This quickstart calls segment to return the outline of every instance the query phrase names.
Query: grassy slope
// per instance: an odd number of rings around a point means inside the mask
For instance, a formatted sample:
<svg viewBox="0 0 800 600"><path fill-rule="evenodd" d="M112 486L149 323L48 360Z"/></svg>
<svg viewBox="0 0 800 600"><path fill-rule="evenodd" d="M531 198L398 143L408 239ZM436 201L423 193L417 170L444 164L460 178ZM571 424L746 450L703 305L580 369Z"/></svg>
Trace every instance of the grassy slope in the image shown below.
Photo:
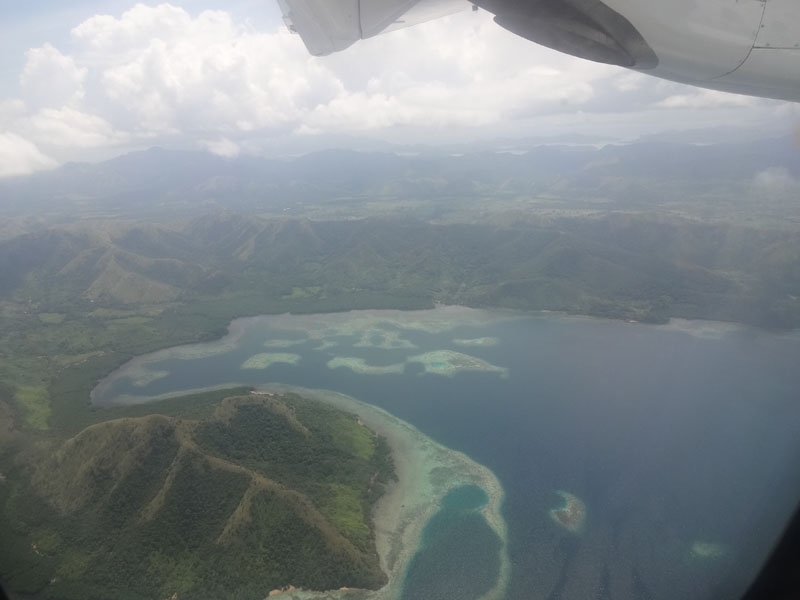
<svg viewBox="0 0 800 600"><path fill-rule="evenodd" d="M174 593L199 598L262 598L268 590L291 584L320 590L339 586L378 587L384 580L374 550L374 535L367 515L377 492L372 477L384 483L393 475L392 466L373 451L384 443L355 422L355 418L296 396L273 397L248 395L220 399L220 393L170 400L155 407L160 414L121 417L141 410L116 411L118 418L93 424L71 439L51 439L45 446L27 452L16 477L0 489L3 502L1 576L11 589L56 598L126 597L131 598L169 597ZM355 438L351 426L359 427L364 432ZM365 458L365 440L369 440L370 456ZM198 418L186 418L191 410Z"/></svg>

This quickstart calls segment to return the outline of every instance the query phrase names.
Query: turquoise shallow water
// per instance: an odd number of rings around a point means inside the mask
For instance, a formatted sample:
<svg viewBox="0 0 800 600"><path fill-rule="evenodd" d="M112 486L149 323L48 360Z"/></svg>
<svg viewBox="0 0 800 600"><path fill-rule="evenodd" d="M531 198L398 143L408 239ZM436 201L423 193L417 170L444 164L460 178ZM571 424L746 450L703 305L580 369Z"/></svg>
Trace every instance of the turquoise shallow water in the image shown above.
<svg viewBox="0 0 800 600"><path fill-rule="evenodd" d="M499 569L499 553L501 542L490 528L480 513L480 509L488 502L488 497L482 489L474 486L463 486L452 491L443 500L439 511L428 523L424 529L420 549L410 564L401 596L402 600L414 600L422 598L433 600L464 600L477 599L490 590L496 580Z"/></svg>
<svg viewBox="0 0 800 600"><path fill-rule="evenodd" d="M111 404L123 396L143 397L231 382L257 385L272 382L336 390L383 408L418 427L425 434L491 468L504 487L512 572L507 598L646 600L735 597L758 567L800 495L800 401L800 337L733 329L694 335L681 330L587 319L532 316L510 320L485 312L480 320L457 321L464 312L441 310L383 318L373 312L369 326L342 327L363 317L362 313L328 316L267 317L247 321L242 338L219 355L198 357L163 354L146 368L163 372L160 379L132 381L123 370L98 389L94 402ZM478 598L497 575L497 540L464 490L459 490L429 523L419 552L409 570L403 598ZM403 363L411 356L435 350L458 351L507 369L506 374L465 370L449 377L424 372L421 363ZM550 517L550 508L564 504L556 489L572 493L586 505L586 522L579 535L559 527ZM405 364L402 373L357 374L344 367L329 369L326 363L336 356L361 358L371 365ZM297 353L297 364L278 363L264 370L239 368L250 357L263 352ZM715 557L704 558L691 554L697 541L725 549ZM498 338L495 345L464 346L452 340ZM300 341L289 347L265 348L264 343L291 338ZM306 339L314 320L313 339Z"/></svg>

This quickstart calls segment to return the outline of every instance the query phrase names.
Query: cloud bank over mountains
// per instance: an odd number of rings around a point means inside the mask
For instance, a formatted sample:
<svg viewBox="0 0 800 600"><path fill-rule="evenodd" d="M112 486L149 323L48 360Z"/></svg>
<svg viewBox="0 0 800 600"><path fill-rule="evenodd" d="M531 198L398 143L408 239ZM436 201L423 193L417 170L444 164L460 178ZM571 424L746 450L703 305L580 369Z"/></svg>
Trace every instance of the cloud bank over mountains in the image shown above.
<svg viewBox="0 0 800 600"><path fill-rule="evenodd" d="M0 100L0 176L26 174L70 160L105 158L133 149L156 145L206 149L218 155L262 154L278 140L344 135L402 143L431 143L519 135L547 135L567 131L622 137L662 130L726 125L779 128L797 118L798 110L789 104L690 88L616 68L567 57L513 36L495 25L487 13L463 13L361 42L343 53L324 58L309 57L300 39L281 26L265 32L221 9L194 13L174 4L137 5L117 15L97 14L78 23L65 23L69 41L58 48L50 43L18 51L26 55L16 89Z"/></svg>

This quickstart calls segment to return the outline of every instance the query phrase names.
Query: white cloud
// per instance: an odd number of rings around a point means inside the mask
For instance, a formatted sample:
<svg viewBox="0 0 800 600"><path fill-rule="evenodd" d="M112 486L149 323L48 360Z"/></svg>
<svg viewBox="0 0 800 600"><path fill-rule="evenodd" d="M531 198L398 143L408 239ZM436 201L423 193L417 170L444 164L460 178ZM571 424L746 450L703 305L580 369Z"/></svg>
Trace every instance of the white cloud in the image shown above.
<svg viewBox="0 0 800 600"><path fill-rule="evenodd" d="M360 42L343 53L320 59L308 55L299 37L282 29L264 32L220 9L193 14L181 6L137 4L120 15L96 15L72 26L67 47L58 49L49 44L29 50L20 79L20 99L0 99L0 129L12 132L59 160L80 158L81 149L107 149L107 153L153 144L205 148L227 157L269 146L268 140L301 135L354 134L394 141L433 143L476 136L535 135L548 128L586 133L591 127L625 137L677 126L703 126L712 115L748 114L753 122L768 112L776 119L785 118L788 110L750 98L691 88L563 55L517 37L494 24L489 13L469 11ZM654 111L668 116L653 119ZM635 130L643 122L649 129Z"/></svg>
<svg viewBox="0 0 800 600"><path fill-rule="evenodd" d="M625 93L637 91L648 85L649 79L647 76L640 73L629 71L624 71L616 76L613 81L614 87L620 92Z"/></svg>
<svg viewBox="0 0 800 600"><path fill-rule="evenodd" d="M226 138L221 138L217 140L209 140L201 141L201 145L213 154L224 157L231 158L238 156L241 152L241 147L237 144Z"/></svg>
<svg viewBox="0 0 800 600"><path fill-rule="evenodd" d="M537 111L563 111L593 98L592 80L614 72L613 68L579 61L533 45L496 27L487 14L463 15L368 40L337 56L317 60L308 56L299 38L283 30L265 35L236 24L225 12L207 11L195 17L182 9L168 5L153 7L138 5L118 18L97 15L74 28L71 33L81 52L94 61L103 56L102 85L107 98L126 107L131 121L144 130L165 134L188 133L233 135L258 131L265 135L295 130L302 133L377 132L402 126L441 129L451 127L483 126ZM508 61L509 54L526 60ZM464 35L451 35L454 28Z"/></svg>
<svg viewBox="0 0 800 600"><path fill-rule="evenodd" d="M753 97L733 94L713 90L703 89L694 89L687 93L672 95L656 103L656 107L672 109L678 108L683 109L687 108L700 109L714 109L726 107L751 107L757 105L761 100Z"/></svg>
<svg viewBox="0 0 800 600"><path fill-rule="evenodd" d="M289 127L302 117L302 113L337 96L343 89L336 77L306 53L299 39L285 31L269 34L253 32L233 23L229 14L218 11L206 11L194 18L182 9L166 5L151 8L139 4L118 19L105 16L92 18L72 30L82 50L102 55L106 62L101 74L103 91L108 99L123 106L140 128L161 133L188 132L248 131Z"/></svg>
<svg viewBox="0 0 800 600"><path fill-rule="evenodd" d="M35 144L13 133L0 133L0 178L18 175L25 175L38 171L56 167L59 163L40 151Z"/></svg>
<svg viewBox="0 0 800 600"><path fill-rule="evenodd" d="M59 109L44 109L24 119L18 120L18 127L26 132L32 139L45 141L48 145L67 148L91 148L117 145L127 140L127 135L114 130L110 123L101 117L83 112L69 107L63 107Z"/></svg>
<svg viewBox="0 0 800 600"><path fill-rule="evenodd" d="M15 98L11 98L0 102L0 128L5 127L14 119L23 115L27 112L27 108L22 100Z"/></svg>
<svg viewBox="0 0 800 600"><path fill-rule="evenodd" d="M87 74L87 68L78 67L73 58L64 55L48 43L41 47L29 49L26 53L27 60L20 77L20 84L27 105L35 108L44 107L60 107L78 102L84 95L83 83Z"/></svg>
<svg viewBox="0 0 800 600"><path fill-rule="evenodd" d="M72 29L71 34L87 52L91 53L95 59L103 57L110 60L123 55L141 50L142 44L155 39L169 39L175 37L176 32L188 30L192 23L192 19L186 11L166 3L152 7L137 3L133 8L127 11L118 19L110 15L97 15L86 20Z"/></svg>
<svg viewBox="0 0 800 600"><path fill-rule="evenodd" d="M532 115L574 111L595 96L594 82L614 72L613 68L568 57L509 34L495 25L486 13L475 15L467 13L364 41L341 54L325 58L324 62L343 84L344 91L332 101L318 106L307 114L298 128L299 132L374 132L401 127L439 133L449 130L481 127L526 118Z"/></svg>

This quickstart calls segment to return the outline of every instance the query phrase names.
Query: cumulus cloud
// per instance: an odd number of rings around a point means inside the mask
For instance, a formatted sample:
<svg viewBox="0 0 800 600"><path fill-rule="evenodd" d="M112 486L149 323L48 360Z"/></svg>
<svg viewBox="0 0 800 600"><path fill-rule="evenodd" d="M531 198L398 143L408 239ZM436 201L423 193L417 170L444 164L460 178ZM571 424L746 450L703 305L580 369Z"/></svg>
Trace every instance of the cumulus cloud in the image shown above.
<svg viewBox="0 0 800 600"><path fill-rule="evenodd" d="M104 58L112 61L121 54L135 53L150 40L172 38L177 30L192 25L192 20L185 10L166 3L153 7L142 4L137 4L118 19L110 15L96 15L75 26L71 31L71 35L83 45L92 54L95 59ZM215 13L208 11L197 22L208 23L219 17L225 18L225 13Z"/></svg>
<svg viewBox="0 0 800 600"><path fill-rule="evenodd" d="M26 52L26 63L20 77L20 86L23 91L27 105L33 107L60 107L78 102L84 95L83 83L86 77L88 70L77 65L72 57L64 55L48 43L42 47L32 48Z"/></svg>
<svg viewBox="0 0 800 600"><path fill-rule="evenodd" d="M119 17L95 16L72 29L72 37L86 59L102 65L100 74L102 90L107 99L121 106L140 129L161 133L180 132L225 132L279 129L293 126L302 118L302 113L336 97L343 89L338 79L318 61L308 56L298 38L284 30L272 33L258 33L233 22L229 14L221 11L206 11L194 18L185 10L169 5L150 7L139 5Z"/></svg>
<svg viewBox="0 0 800 600"><path fill-rule="evenodd" d="M0 177L5 177L19 175L26 175L36 171L54 168L58 163L53 158L49 157L40 151L35 144L13 133L0 133Z"/></svg>
<svg viewBox="0 0 800 600"><path fill-rule="evenodd" d="M653 111L675 115L706 114L697 120L701 125L710 115L760 106L756 100L664 82L635 73L566 56L516 37L494 24L489 13L468 11L440 20L366 40L341 53L321 59L309 56L300 39L283 28L263 32L219 9L192 14L182 7L166 3L153 6L138 4L118 15L95 15L71 27L68 46L58 49L48 44L28 50L20 78L20 98L0 99L0 130L15 134L48 157L75 159L80 150L112 152L155 144L203 148L220 155L233 156L268 146L263 140L326 134L355 134L395 141L436 142L451 136L540 134L543 126L558 127L571 126L577 133L600 121L608 129L632 123L654 124Z"/></svg>
<svg viewBox="0 0 800 600"><path fill-rule="evenodd" d="M465 13L364 41L341 54L328 57L326 62L344 84L345 91L330 104L317 107L306 124L317 129L352 127L367 130L388 126L413 125L436 129L479 126L524 118L534 114L574 111L595 97L595 83L615 73L615 68L579 60L539 46L512 35L495 25L487 13ZM360 113L366 122L350 118Z"/></svg>

